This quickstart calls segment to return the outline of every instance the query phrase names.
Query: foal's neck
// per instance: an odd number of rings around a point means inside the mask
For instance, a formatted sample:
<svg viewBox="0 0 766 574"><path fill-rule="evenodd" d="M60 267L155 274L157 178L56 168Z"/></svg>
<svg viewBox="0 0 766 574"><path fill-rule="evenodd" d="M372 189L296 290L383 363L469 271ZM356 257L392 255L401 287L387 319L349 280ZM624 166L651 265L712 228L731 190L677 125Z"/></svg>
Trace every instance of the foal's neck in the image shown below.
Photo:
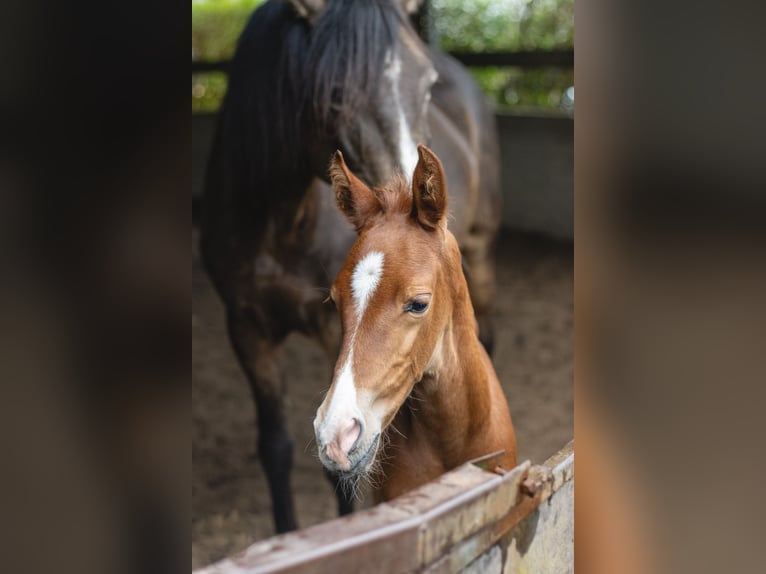
<svg viewBox="0 0 766 574"><path fill-rule="evenodd" d="M475 448L476 439L484 434L490 424L491 386L496 377L490 361L477 336L473 311L467 298L461 308L456 308L436 350L431 364L413 390L413 397L423 399L413 420L412 432L421 434L441 457L446 469L466 461L466 451Z"/></svg>
<svg viewBox="0 0 766 574"><path fill-rule="evenodd" d="M416 383L411 394L394 419L393 424L394 431L389 431L382 468L385 478L376 493L376 501L388 500L412 489L469 460L497 450L497 435L492 417L493 384L497 385L496 377L488 357L477 337L471 305L466 298L465 307L454 312L442 336L432 359L421 380Z"/></svg>
<svg viewBox="0 0 766 574"><path fill-rule="evenodd" d="M497 464L507 469L514 468L516 457L516 441L505 397L489 357L478 339L476 322L466 283L458 265L455 275L447 280L454 287L451 313L422 377L414 386L410 396L395 417L387 437L381 464L383 479L376 493L376 501L388 500L436 478L441 474L475 458L502 450L506 452Z"/></svg>

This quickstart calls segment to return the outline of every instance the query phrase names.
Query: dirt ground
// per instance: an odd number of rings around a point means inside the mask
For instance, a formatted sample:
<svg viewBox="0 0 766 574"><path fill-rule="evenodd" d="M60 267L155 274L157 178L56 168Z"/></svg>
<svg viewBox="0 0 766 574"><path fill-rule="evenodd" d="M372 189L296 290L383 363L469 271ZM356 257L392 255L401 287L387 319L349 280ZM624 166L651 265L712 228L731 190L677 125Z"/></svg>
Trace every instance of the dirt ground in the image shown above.
<svg viewBox="0 0 766 574"><path fill-rule="evenodd" d="M249 388L228 343L222 306L198 260L193 235L192 390L193 451L192 514L192 567L197 568L245 548L255 540L274 535L266 480L255 452L256 434L254 407ZM496 304L496 345L493 360L507 396L517 435L519 461L541 462L573 437L573 245L516 233L503 233L498 245L498 288ZM336 517L336 499L312 450L313 416L329 380L330 366L316 344L297 335L288 340L283 359L287 375L290 418L289 423L295 445L293 488L299 524L304 527Z"/></svg>

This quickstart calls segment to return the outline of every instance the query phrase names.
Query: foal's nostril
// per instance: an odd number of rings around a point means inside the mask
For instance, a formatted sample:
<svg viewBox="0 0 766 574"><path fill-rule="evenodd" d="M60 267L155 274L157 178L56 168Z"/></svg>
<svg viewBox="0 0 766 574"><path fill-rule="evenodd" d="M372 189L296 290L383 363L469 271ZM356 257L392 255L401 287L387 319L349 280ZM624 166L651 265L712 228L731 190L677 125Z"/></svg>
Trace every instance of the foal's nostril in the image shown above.
<svg viewBox="0 0 766 574"><path fill-rule="evenodd" d="M349 453L353 450L359 441L362 435L362 425L360 420L356 418L349 418L340 425L336 429L332 434L333 438L321 446L322 451L325 456L342 470L349 470L351 467L351 463L348 457Z"/></svg>
<svg viewBox="0 0 766 574"><path fill-rule="evenodd" d="M339 445L344 453L349 453L354 448L361 437L362 433L362 425L358 418L352 418L348 423L341 428L338 434L339 438Z"/></svg>

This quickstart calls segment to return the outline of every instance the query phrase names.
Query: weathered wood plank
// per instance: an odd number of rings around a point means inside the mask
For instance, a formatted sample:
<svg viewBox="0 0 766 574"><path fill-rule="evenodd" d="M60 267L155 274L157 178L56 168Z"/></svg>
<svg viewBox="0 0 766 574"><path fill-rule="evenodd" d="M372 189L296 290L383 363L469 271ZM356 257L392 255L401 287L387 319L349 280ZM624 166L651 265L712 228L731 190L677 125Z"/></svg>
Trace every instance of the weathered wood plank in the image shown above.
<svg viewBox="0 0 766 574"><path fill-rule="evenodd" d="M538 466L525 462L505 474L495 474L468 463L430 483L388 503L304 530L276 537L254 544L241 554L200 570L195 574L232 574L278 572L301 572L322 573L396 571L460 572L495 571L499 564L508 574L524 568L537 572L565 572L572 568L573 546L573 442L542 465Z"/></svg>

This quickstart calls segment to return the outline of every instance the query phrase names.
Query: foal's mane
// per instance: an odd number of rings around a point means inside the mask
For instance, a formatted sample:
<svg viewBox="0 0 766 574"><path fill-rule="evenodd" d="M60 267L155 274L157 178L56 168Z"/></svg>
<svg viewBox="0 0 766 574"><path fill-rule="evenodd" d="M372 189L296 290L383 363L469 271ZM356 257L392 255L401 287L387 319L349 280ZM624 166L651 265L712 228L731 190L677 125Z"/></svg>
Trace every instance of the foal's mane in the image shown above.
<svg viewBox="0 0 766 574"><path fill-rule="evenodd" d="M325 167L310 165L309 151L318 138L332 139L344 126L355 120L355 116L377 90L376 80L382 74L386 52L395 45L399 26L409 24L396 0L328 0L327 6L313 25L297 15L286 0L270 0L254 12L240 38L230 71L228 89L221 111L216 151L229 193L257 222L265 220L266 214L289 201L300 198L312 177Z"/></svg>
<svg viewBox="0 0 766 574"><path fill-rule="evenodd" d="M390 215L403 214L408 216L412 216L414 199L412 194L410 181L399 171L395 171L387 183L373 188L373 192L380 205L380 212L385 216ZM444 237L444 227L438 227L443 239ZM449 212L446 217L450 217Z"/></svg>
<svg viewBox="0 0 766 574"><path fill-rule="evenodd" d="M401 173L395 172L391 178L386 184L374 188L374 193L380 204L382 213L390 214L399 213L402 214L409 214L412 210L413 200L408 181Z"/></svg>

